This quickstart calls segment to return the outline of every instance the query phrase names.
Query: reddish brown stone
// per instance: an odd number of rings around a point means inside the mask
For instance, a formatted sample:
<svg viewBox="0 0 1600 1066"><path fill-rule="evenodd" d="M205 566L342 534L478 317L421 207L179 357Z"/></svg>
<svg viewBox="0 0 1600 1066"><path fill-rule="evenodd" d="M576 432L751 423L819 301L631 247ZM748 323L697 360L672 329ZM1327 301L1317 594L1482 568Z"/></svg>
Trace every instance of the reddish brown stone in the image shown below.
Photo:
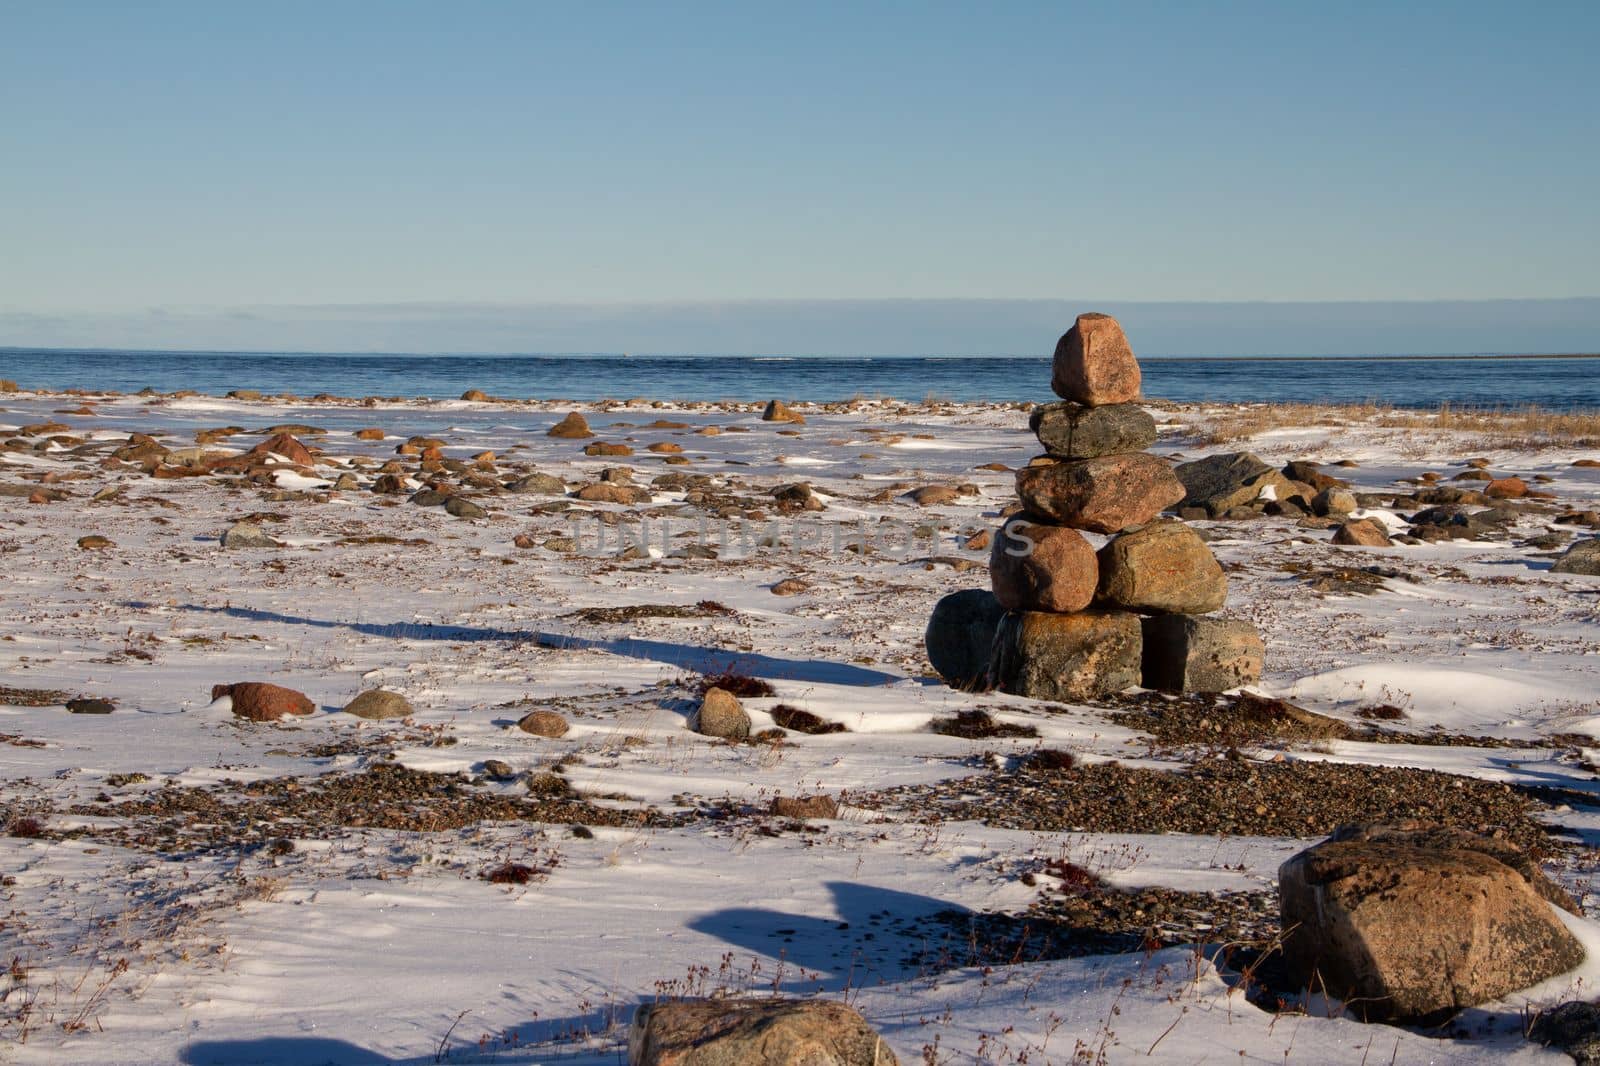
<svg viewBox="0 0 1600 1066"><path fill-rule="evenodd" d="M1141 376L1137 361L1118 322L1109 315L1091 313L1080 315L1073 326L1059 341L1053 358L1052 391L1065 399L1092 407L1134 401L1140 396Z"/></svg>
<svg viewBox="0 0 1600 1066"><path fill-rule="evenodd" d="M1136 611L1204 614L1221 609L1226 599L1227 578L1207 545L1193 530L1178 520L1159 520L1117 537L1099 550L1099 597L1103 604Z"/></svg>
<svg viewBox="0 0 1600 1066"><path fill-rule="evenodd" d="M774 399L768 402L761 417L763 421L774 422L784 422L796 424L805 424L805 419L801 414L791 409L780 400Z"/></svg>
<svg viewBox="0 0 1600 1066"><path fill-rule="evenodd" d="M267 683L246 682L229 685L214 685L212 691L213 701L225 695L231 696L233 715L253 721L274 721L286 715L308 715L314 712L315 704L303 694L291 689Z"/></svg>
<svg viewBox="0 0 1600 1066"><path fill-rule="evenodd" d="M565 718L557 712L539 709L531 711L518 721L517 726L523 732L547 738L558 738L566 734L570 727Z"/></svg>
<svg viewBox="0 0 1600 1066"><path fill-rule="evenodd" d="M354 435L357 439L366 441L381 440L384 438L385 434L382 429L374 427L369 427L356 431Z"/></svg>
<svg viewBox="0 0 1600 1066"><path fill-rule="evenodd" d="M276 434L252 448L251 453L256 455L275 454L288 459L294 463L307 466L314 465L314 456L295 436L285 432Z"/></svg>
<svg viewBox="0 0 1600 1066"><path fill-rule="evenodd" d="M1185 490L1165 460L1142 452L1022 468L1016 475L1017 492L1028 514L1041 521L1104 533L1114 533L1135 525L1142 525L1184 498Z"/></svg>
<svg viewBox="0 0 1600 1066"><path fill-rule="evenodd" d="M559 438L578 439L594 436L583 415L578 412L571 412L547 431L548 436Z"/></svg>
<svg viewBox="0 0 1600 1066"><path fill-rule="evenodd" d="M588 456L626 456L634 454L628 445L618 443L600 442L595 442L588 445L583 449L583 453Z"/></svg>
<svg viewBox="0 0 1600 1066"><path fill-rule="evenodd" d="M1279 897L1285 935L1282 958L1297 985L1314 982L1351 1006L1359 1019L1437 1022L1463 1008L1499 998L1573 969L1585 959L1584 949L1552 911L1549 903L1515 870L1483 851L1428 846L1432 841L1411 842L1404 839L1330 839L1296 855L1279 867Z"/></svg>
<svg viewBox="0 0 1600 1066"><path fill-rule="evenodd" d="M1068 613L1083 610L1092 602L1097 585L1099 570L1094 550L1081 533L1069 527L1038 524L1018 519L1007 524L993 540L990 561L991 582L997 601L1008 610Z"/></svg>
<svg viewBox="0 0 1600 1066"><path fill-rule="evenodd" d="M1527 496L1531 488L1521 479L1513 476L1489 481L1484 487L1483 491L1485 496L1492 499L1515 499Z"/></svg>
<svg viewBox="0 0 1600 1066"><path fill-rule="evenodd" d="M1332 539L1332 543L1344 546L1389 547L1391 542L1384 527L1379 523L1370 519L1355 519L1347 522L1337 528Z"/></svg>

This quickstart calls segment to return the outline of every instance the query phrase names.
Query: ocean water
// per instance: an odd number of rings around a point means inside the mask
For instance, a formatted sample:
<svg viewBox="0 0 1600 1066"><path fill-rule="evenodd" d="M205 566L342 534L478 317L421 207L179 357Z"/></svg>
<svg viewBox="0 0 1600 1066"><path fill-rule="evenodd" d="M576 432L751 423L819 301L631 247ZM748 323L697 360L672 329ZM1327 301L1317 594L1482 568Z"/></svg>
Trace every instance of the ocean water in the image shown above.
<svg viewBox="0 0 1600 1066"><path fill-rule="evenodd" d="M836 357L544 355L503 356L307 353L48 350L0 348L0 375L30 387L103 389L130 392L149 387L165 392L186 388L217 395L241 387L276 393L453 398L470 388L514 398L590 400L617 398L756 401L771 398L822 401L864 397L1001 401L1050 399L1047 357ZM1538 406L1557 410L1600 409L1600 358L1362 356L1358 357L1147 357L1142 360L1146 396L1179 401L1278 402L1378 402L1407 407L1429 407L1444 403L1485 407Z"/></svg>

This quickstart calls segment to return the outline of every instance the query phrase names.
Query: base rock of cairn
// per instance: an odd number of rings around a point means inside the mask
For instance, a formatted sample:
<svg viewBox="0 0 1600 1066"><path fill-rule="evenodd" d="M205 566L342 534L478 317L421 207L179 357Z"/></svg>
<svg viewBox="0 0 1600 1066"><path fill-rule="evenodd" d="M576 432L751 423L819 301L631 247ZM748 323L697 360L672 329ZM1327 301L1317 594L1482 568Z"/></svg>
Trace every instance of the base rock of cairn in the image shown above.
<svg viewBox="0 0 1600 1066"><path fill-rule="evenodd" d="M1022 515L1006 522L991 542L991 591L967 590L944 597L934 608L925 639L930 663L949 685L966 690L992 688L1037 699L1078 700L1109 694L1137 685L1169 691L1219 692L1256 682L1262 669L1263 644L1249 622L1209 617L1226 602L1227 578L1203 539L1180 520L1159 516L1185 502L1211 502L1209 486L1182 481L1167 460L1144 451L1157 439L1154 419L1138 405L1142 375L1120 325L1110 316L1086 313L1061 339L1056 348L1051 387L1064 401L1037 407L1029 421L1046 452L1016 472ZM1083 532L1111 536L1099 550Z"/></svg>

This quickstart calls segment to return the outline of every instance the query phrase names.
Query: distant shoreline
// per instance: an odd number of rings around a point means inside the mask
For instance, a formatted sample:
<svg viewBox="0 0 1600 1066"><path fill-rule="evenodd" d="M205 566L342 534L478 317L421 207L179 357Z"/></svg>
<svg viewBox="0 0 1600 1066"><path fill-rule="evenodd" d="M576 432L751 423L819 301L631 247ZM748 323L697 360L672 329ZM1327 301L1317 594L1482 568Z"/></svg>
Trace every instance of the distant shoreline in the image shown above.
<svg viewBox="0 0 1600 1066"><path fill-rule="evenodd" d="M245 349L128 349L89 347L41 347L0 345L0 355L53 354L114 355L242 356L296 358L455 359L684 360L962 360L1051 359L1049 353L967 355L933 354L907 354L661 353L528 352L516 353L344 351ZM1600 359L1599 351L1550 353L1301 354L1190 355L1176 354L1140 354L1141 361L1245 362L1250 361L1426 361L1576 359Z"/></svg>

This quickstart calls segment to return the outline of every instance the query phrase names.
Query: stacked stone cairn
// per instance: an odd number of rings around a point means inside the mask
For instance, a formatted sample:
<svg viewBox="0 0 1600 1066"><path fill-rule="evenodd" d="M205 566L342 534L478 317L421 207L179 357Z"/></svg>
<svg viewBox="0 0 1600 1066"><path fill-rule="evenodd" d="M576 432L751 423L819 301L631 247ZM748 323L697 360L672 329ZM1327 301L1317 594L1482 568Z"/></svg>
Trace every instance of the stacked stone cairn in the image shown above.
<svg viewBox="0 0 1600 1066"><path fill-rule="evenodd" d="M1037 699L1076 700L1106 695L1136 686L1172 692L1218 692L1258 681L1265 649L1253 626L1244 621L1211 617L1226 601L1227 577L1201 536L1177 518L1160 517L1188 495L1168 461L1146 451L1158 436L1155 421L1138 403L1142 373L1118 321L1104 314L1083 314L1060 340L1054 354L1052 390L1064 400L1035 408L1029 424L1046 451L1015 474L1020 510L1011 511L991 544L991 591L969 590L947 596L935 607L925 641L931 663L950 686L966 689L992 689ZM1110 536L1098 549L1084 533Z"/></svg>

